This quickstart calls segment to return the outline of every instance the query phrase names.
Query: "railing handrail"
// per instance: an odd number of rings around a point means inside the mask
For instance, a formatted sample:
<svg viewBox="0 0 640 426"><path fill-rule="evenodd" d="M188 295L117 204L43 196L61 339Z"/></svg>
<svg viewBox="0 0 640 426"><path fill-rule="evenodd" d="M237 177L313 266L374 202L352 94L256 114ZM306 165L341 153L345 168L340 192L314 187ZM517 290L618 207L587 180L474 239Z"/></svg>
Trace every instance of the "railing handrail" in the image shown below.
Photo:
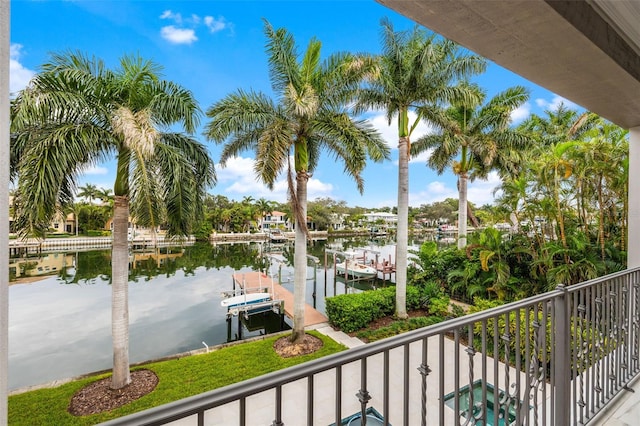
<svg viewBox="0 0 640 426"><path fill-rule="evenodd" d="M611 282L639 271L640 267L619 272L567 287L563 287L538 295L415 330L328 356L217 389L127 416L125 424L157 424L178 419L239 400L245 400L247 397L303 379L384 353L386 357L391 350L417 342L467 327L503 316L507 316L522 309L537 309L538 304L546 304L550 309L544 308L542 312L555 312L563 317L569 315L563 306L568 306L567 297L571 291L576 291L602 283ZM554 318L552 327L556 328L559 320L562 334L577 332L569 328L568 318ZM564 409L569 400L568 381L561 395L555 394ZM564 354L567 363L559 371L566 381L572 369L568 354ZM104 425L120 425L125 423L115 419ZM516 315L515 323L519 324L519 316ZM556 376L556 386L561 384ZM552 301L558 302L553 307ZM560 351L555 355L562 355ZM563 341L569 342L570 338Z"/></svg>

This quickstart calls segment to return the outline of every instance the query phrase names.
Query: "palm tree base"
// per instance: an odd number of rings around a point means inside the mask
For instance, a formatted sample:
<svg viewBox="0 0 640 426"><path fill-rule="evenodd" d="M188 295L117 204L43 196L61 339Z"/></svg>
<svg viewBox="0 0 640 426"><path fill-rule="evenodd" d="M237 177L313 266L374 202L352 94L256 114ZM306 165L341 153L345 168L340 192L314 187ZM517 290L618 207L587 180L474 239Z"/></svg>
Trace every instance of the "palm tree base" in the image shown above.
<svg viewBox="0 0 640 426"><path fill-rule="evenodd" d="M299 341L300 342L291 342L291 336L285 336L280 338L274 342L274 349L278 355L284 358L309 354L315 352L323 347L323 341L316 337L305 333Z"/></svg>
<svg viewBox="0 0 640 426"><path fill-rule="evenodd" d="M131 372L131 382L126 386L117 390L111 388L111 376L89 384L77 391L72 398L68 411L75 416L83 416L100 413L112 410L132 402L148 394L154 390L158 383L158 378L155 373L150 370L143 369Z"/></svg>

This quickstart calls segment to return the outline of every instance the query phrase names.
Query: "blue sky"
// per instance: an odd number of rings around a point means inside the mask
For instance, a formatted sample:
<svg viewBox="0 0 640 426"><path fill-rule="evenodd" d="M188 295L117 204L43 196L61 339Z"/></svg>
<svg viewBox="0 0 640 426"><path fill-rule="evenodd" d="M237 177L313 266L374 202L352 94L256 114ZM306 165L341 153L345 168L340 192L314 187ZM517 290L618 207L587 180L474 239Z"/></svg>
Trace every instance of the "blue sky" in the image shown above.
<svg viewBox="0 0 640 426"><path fill-rule="evenodd" d="M78 51L103 59L109 67L116 68L122 55L136 54L164 66L163 77L193 91L203 111L227 94L240 88L257 90L270 94L262 19L266 19L275 27L285 27L294 35L299 51L303 51L311 37L317 37L323 44L323 56L340 51L378 53L380 44L380 20L389 17L397 30L411 29L414 22L371 0L269 0L265 1L225 0L200 1L99 0L12 0L11 5L11 39L10 90L14 93L23 88L51 52ZM395 122L389 127L382 114L371 113L367 116L384 137L391 149L391 160L381 164L370 163L363 173L365 184L364 194L360 195L355 184L330 157L324 157L309 183L309 198L326 197L345 201L351 206L376 207L395 206L397 201L397 138ZM272 192L255 180L252 170L253 158L251 151L229 162L224 169L218 165L221 147L207 142L200 132L196 136L208 146L217 167L218 184L208 192L239 200L246 196L286 202L286 184L283 175ZM530 90L530 101L513 116L515 124L532 113L541 114L563 99L494 64L490 64L486 73L475 80L492 96L512 85L523 85ZM409 205L416 206L457 196L455 177L450 173L439 175L426 167L426 157L411 159ZM113 188L114 161L86 170L79 184L91 183L103 188ZM487 181L477 181L469 185L469 200L480 205L493 201L493 188L499 183L494 175ZM427 125L420 125L412 136L413 140L428 131ZM200 123L206 123L207 118L203 115Z"/></svg>

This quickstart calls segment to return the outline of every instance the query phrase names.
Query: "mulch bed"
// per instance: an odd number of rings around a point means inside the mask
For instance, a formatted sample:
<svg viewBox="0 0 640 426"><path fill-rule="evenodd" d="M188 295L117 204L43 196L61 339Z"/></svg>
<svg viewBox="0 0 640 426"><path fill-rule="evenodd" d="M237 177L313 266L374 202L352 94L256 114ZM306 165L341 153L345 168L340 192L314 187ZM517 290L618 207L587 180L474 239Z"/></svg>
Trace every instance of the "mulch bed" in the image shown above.
<svg viewBox="0 0 640 426"><path fill-rule="evenodd" d="M118 390L111 389L111 376L104 379L91 383L78 391L72 398L68 410L72 414L76 416L82 416L109 411L127 404L144 396L153 391L158 383L158 378L155 373L149 370L144 369L130 372L131 381L130 384Z"/></svg>
<svg viewBox="0 0 640 426"><path fill-rule="evenodd" d="M284 358L309 354L319 350L323 345L323 341L316 337L305 333L302 343L294 344L289 340L289 336L285 336L280 338L275 341L273 347L277 354Z"/></svg>
<svg viewBox="0 0 640 426"><path fill-rule="evenodd" d="M111 376L89 384L78 391L72 398L68 410L74 416L84 416L109 411L127 404L148 394L154 390L158 383L158 378L155 373L150 370L143 369L130 372L132 382L123 388L117 390L111 389ZM273 347L277 354L284 358L308 354L319 350L323 345L323 340L306 333L301 343L295 344L291 343L288 335L275 340Z"/></svg>

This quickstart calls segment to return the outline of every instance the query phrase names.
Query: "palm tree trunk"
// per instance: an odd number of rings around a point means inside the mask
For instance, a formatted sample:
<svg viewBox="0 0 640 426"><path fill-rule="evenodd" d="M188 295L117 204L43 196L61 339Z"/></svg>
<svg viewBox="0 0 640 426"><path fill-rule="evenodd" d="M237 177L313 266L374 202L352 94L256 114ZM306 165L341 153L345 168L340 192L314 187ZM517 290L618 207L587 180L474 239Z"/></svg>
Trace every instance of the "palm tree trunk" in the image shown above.
<svg viewBox="0 0 640 426"><path fill-rule="evenodd" d="M479 228L480 225L478 220L473 211L469 203L467 201L467 213L468 219L471 223L473 227L478 228Z"/></svg>
<svg viewBox="0 0 640 426"><path fill-rule="evenodd" d="M604 223L605 217L604 212L605 208L603 198L603 192L602 188L603 184L603 177L599 176L597 189L598 193L599 220L598 234L598 238L601 250L601 258L604 262L606 258L605 245L605 240ZM605 267L606 269L606 262Z"/></svg>
<svg viewBox="0 0 640 426"><path fill-rule="evenodd" d="M293 330L290 339L292 343L298 343L303 340L305 333L304 325L305 319L305 304L307 264L307 239L305 231L306 227L306 223L299 223L300 218L306 218L307 208L307 184L309 177L306 172L298 172L296 178L296 194L298 207L301 214L294 214L295 222L294 275L294 309Z"/></svg>
<svg viewBox="0 0 640 426"><path fill-rule="evenodd" d="M406 297L407 270L408 264L408 195L409 181L408 177L409 147L409 136L399 137L399 157L398 190L398 211L396 257L396 316L401 319L407 318Z"/></svg>
<svg viewBox="0 0 640 426"><path fill-rule="evenodd" d="M130 383L129 358L129 327L128 304L128 241L127 236L128 230L129 201L127 196L115 196L113 227L112 262L112 328L113 350L113 364L112 389L119 389Z"/></svg>
<svg viewBox="0 0 640 426"><path fill-rule="evenodd" d="M459 176L459 198L458 221L458 249L465 249L467 242L466 243L467 230L467 183L468 179L467 174L463 172Z"/></svg>

